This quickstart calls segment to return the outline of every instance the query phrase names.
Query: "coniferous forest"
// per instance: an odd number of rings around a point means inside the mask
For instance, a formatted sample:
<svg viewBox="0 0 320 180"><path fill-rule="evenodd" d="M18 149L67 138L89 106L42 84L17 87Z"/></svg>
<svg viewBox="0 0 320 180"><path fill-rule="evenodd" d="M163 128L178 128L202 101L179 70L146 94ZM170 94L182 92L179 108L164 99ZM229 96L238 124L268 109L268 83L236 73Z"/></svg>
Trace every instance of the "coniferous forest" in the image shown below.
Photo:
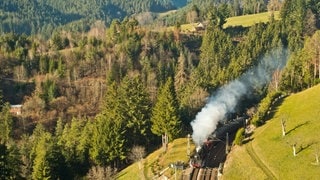
<svg viewBox="0 0 320 180"><path fill-rule="evenodd" d="M112 171L126 167L131 163L129 156L132 149L143 146L148 154L161 145L161 135L166 134L171 141L179 137L185 137L191 130L190 123L215 90L233 80L258 63L261 57L276 50L289 52L287 66L282 70L273 74L271 82L265 87L255 89L245 97L233 115L243 113L250 107L257 106L262 99L274 93L295 93L320 83L320 4L317 0L251 1L242 0L240 6L238 1L190 1L192 2L150 0L142 1L95 0L41 1L1 0L0 5L0 170L0 179L76 179L88 177L96 167ZM268 23L259 23L249 27L222 27L227 17L253 13L280 11L280 19L276 20L272 15ZM199 21L206 22L206 29L199 33L182 33L180 24L189 23ZM143 25L137 14L148 13L152 20ZM20 115L10 113L10 105L23 105ZM154 13L163 12L176 9L175 13L158 18ZM171 29L165 26L173 25Z"/></svg>

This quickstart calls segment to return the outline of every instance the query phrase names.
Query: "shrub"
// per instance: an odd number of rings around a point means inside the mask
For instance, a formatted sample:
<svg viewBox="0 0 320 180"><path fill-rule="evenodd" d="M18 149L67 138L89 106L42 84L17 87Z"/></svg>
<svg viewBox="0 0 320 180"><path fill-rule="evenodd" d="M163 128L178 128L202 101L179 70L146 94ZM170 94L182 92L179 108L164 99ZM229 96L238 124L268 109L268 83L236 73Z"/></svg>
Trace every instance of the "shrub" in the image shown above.
<svg viewBox="0 0 320 180"><path fill-rule="evenodd" d="M239 145L241 146L244 139L245 131L245 129L243 128L242 128L238 129L238 130L235 137L234 144Z"/></svg>
<svg viewBox="0 0 320 180"><path fill-rule="evenodd" d="M253 116L251 121L253 125L255 125L257 127L262 125L263 124L264 124L266 118L269 113L271 107L273 103L277 97L281 96L282 93L280 92L272 92L274 93L269 93L260 103L258 109L258 110L254 116Z"/></svg>

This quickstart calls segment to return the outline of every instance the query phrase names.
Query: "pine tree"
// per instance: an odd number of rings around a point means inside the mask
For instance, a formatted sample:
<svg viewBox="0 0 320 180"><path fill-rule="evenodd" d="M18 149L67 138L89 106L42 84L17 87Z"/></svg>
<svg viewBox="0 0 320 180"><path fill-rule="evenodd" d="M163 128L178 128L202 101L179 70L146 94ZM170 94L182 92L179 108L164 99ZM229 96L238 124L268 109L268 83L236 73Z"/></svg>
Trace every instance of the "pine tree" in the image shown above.
<svg viewBox="0 0 320 180"><path fill-rule="evenodd" d="M151 122L152 120L152 127L151 129L153 133L159 136L164 135L166 134L169 138L169 141L173 141L172 140L180 135L182 127L181 126L181 121L179 113L179 107L175 92L174 85L171 77L166 82L161 88L157 98L157 101L154 108L153 107Z"/></svg>
<svg viewBox="0 0 320 180"><path fill-rule="evenodd" d="M98 165L106 166L114 163L114 167L118 165L116 164L125 159L125 154L126 150L124 145L126 144L125 134L126 132L125 124L123 121L123 117L120 117L125 113L121 113L123 110L121 106L121 101L120 97L118 93L119 91L115 83L112 83L107 90L103 108L101 113L97 115L94 123L92 129L93 130L91 146L90 151L90 156L93 161Z"/></svg>
<svg viewBox="0 0 320 180"><path fill-rule="evenodd" d="M222 70L228 66L230 62L231 56L233 54L234 50L230 37L222 31L216 28L210 27L206 31L204 35L201 47L200 61L195 73L194 74L198 80L198 82L202 87L207 88L214 88L221 83L221 79L219 77Z"/></svg>
<svg viewBox="0 0 320 180"><path fill-rule="evenodd" d="M178 60L177 70L176 71L174 80L175 80L174 84L177 91L178 93L181 90L183 90L183 87L186 85L189 78L188 67L187 60L183 52L181 52L179 57Z"/></svg>
<svg viewBox="0 0 320 180"><path fill-rule="evenodd" d="M84 173L88 171L88 151L83 149L85 147L81 146L80 145L82 140L81 138L86 138L82 136L83 132L87 122L85 119L81 119L73 118L70 124L66 124L60 137L58 143L62 150L62 154L63 154L66 160L66 161L76 175L84 175L86 174Z"/></svg>
<svg viewBox="0 0 320 180"><path fill-rule="evenodd" d="M122 105L122 111L124 114L120 116L123 117L123 121L126 121L127 131L126 135L129 143L130 143L128 148L130 148L134 145L142 145L147 143L147 137L150 133L150 129L151 103L146 92L139 75L135 75L132 77L126 76L123 80L121 86L121 98L123 102Z"/></svg>
<svg viewBox="0 0 320 180"><path fill-rule="evenodd" d="M9 171L10 171L7 167L7 162L8 164L7 160L8 152L7 147L5 143L0 143L0 179L6 179L10 173Z"/></svg>
<svg viewBox="0 0 320 180"><path fill-rule="evenodd" d="M303 34L305 26L305 20L307 8L305 0L286 0L284 3L280 13L284 29L288 37L288 45L290 50L292 51L296 51L302 48L303 44Z"/></svg>
<svg viewBox="0 0 320 180"><path fill-rule="evenodd" d="M65 161L60 151L60 149L57 145L57 143L50 133L46 132L43 132L39 138L39 140L37 144L35 144L35 157L33 162L33 166L32 179L68 179L68 175L69 171L67 167L65 165Z"/></svg>
<svg viewBox="0 0 320 180"><path fill-rule="evenodd" d="M125 132L122 123L107 116L103 114L99 114L96 118L96 122L93 127L94 133L93 132L92 146L90 150L90 155L96 164L106 167L108 165L112 165L117 166L117 163L125 158L125 146L124 148L125 140L124 136Z"/></svg>
<svg viewBox="0 0 320 180"><path fill-rule="evenodd" d="M3 100L2 97L3 99L2 91L0 88L0 110L1 112L4 104L3 105Z"/></svg>
<svg viewBox="0 0 320 180"><path fill-rule="evenodd" d="M20 176L21 170L20 172L21 168L20 167L22 166L21 157L19 151L19 150L15 144L13 143L0 143L0 179L22 179L21 174Z"/></svg>
<svg viewBox="0 0 320 180"><path fill-rule="evenodd" d="M11 137L12 125L12 117L10 111L10 107L9 103L5 103L0 112L0 143L2 143L4 144L8 142Z"/></svg>

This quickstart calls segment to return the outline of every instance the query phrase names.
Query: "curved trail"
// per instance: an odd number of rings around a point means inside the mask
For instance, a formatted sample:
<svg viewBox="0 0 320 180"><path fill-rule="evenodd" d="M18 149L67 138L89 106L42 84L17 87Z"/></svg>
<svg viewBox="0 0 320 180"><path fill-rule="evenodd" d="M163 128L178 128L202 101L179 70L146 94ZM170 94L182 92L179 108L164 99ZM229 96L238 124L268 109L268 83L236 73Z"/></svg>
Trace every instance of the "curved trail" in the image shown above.
<svg viewBox="0 0 320 180"><path fill-rule="evenodd" d="M252 142L249 142L246 147L246 149L248 153L257 166L268 176L268 179L277 179L275 175L273 173L261 160L255 152L252 146Z"/></svg>

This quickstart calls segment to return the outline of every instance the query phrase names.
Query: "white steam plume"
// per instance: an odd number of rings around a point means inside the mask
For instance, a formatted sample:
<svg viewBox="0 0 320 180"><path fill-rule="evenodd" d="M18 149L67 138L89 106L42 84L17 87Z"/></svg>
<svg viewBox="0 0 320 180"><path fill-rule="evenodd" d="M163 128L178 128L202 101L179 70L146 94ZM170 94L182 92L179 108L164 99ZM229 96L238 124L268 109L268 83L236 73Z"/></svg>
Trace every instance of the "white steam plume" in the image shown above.
<svg viewBox="0 0 320 180"><path fill-rule="evenodd" d="M263 87L265 85L270 82L273 72L278 69L281 69L285 66L287 58L287 51L280 48L273 51L262 58L259 64L245 73L239 78L220 88L214 95L210 97L208 102L196 116L196 118L190 123L193 129L193 133L192 137L197 146L200 146L206 139L216 128L218 122L224 119L226 114L229 112L233 112L240 98L246 94L254 89Z"/></svg>

